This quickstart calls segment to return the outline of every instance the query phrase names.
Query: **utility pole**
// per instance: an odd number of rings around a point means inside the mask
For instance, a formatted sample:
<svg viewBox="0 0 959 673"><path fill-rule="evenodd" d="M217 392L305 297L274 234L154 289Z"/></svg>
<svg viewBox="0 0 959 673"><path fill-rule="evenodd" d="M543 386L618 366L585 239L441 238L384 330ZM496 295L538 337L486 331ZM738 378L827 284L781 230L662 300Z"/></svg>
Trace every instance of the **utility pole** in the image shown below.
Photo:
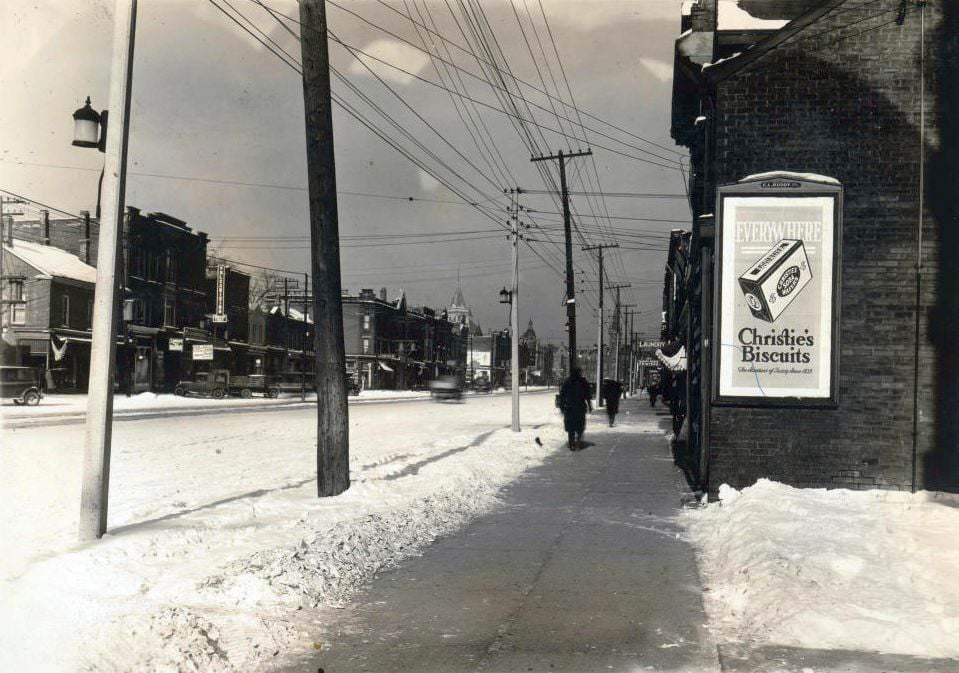
<svg viewBox="0 0 959 673"><path fill-rule="evenodd" d="M630 309L636 307L636 304L621 304L623 323L621 328L619 328L619 334L622 338L622 348L624 356L623 369L621 373L619 366L620 359L617 357L617 379L621 376L625 377L626 367L628 364L629 351L628 350L628 328ZM620 339L618 337L617 342L617 351L619 351L619 343Z"/></svg>
<svg viewBox="0 0 959 673"><path fill-rule="evenodd" d="M615 310L612 323L610 327L610 331L615 334L615 347L613 373L613 378L619 379L620 347L620 319L622 306L620 290L631 287L630 283L619 283L621 284L610 285L608 289L616 290Z"/></svg>
<svg viewBox="0 0 959 673"><path fill-rule="evenodd" d="M344 373L345 367L334 149L325 0L300 0L301 48L305 113L310 213L316 386L317 394L317 488L319 497L338 495L349 488L349 453L348 412Z"/></svg>
<svg viewBox="0 0 959 673"><path fill-rule="evenodd" d="M629 395L633 394L634 373L636 357L635 354L635 335L634 331L635 323L635 318L636 312L634 311L631 316L628 335L629 335L630 343L629 348L630 358L629 362L630 366L628 381L629 381Z"/></svg>
<svg viewBox="0 0 959 673"><path fill-rule="evenodd" d="M598 254L599 280L598 333L596 367L596 408L602 407L603 353L603 349L604 341L603 337L604 329L604 265L603 250L609 248L618 248L620 244L603 244L583 247L583 251L588 251L597 250Z"/></svg>
<svg viewBox="0 0 959 673"><path fill-rule="evenodd" d="M307 335L309 331L309 324L308 320L309 314L308 310L309 298L309 274L304 273L303 304L303 313L304 337L302 345L301 368L302 366L301 387L301 402L305 402L306 393L307 361L306 353L308 344Z"/></svg>
<svg viewBox="0 0 959 673"><path fill-rule="evenodd" d="M566 270L566 300L568 331L569 365L570 372L577 363L576 338L576 318L574 273L572 259L571 222L569 203L569 196L566 177L565 164L567 159L592 155L591 150L567 153L559 150L556 155L549 155L537 157L530 157L532 162L552 160L557 160L559 165L563 211L565 242Z"/></svg>
<svg viewBox="0 0 959 673"><path fill-rule="evenodd" d="M519 228L519 209L516 195L520 190L510 191L513 196L510 217L513 273L512 278L512 287L509 293L510 307L511 339L511 383L512 405L512 432L520 432L519 365L518 306L519 292L519 258L518 254Z"/></svg>
<svg viewBox="0 0 959 673"><path fill-rule="evenodd" d="M122 241L122 220L124 216L128 137L137 5L137 0L115 0L114 29L108 127L104 166L104 213L99 225L99 254L95 289L87 413L85 429L79 532L81 542L102 537L107 527L113 403L113 378L118 320L119 288L117 281L118 260Z"/></svg>

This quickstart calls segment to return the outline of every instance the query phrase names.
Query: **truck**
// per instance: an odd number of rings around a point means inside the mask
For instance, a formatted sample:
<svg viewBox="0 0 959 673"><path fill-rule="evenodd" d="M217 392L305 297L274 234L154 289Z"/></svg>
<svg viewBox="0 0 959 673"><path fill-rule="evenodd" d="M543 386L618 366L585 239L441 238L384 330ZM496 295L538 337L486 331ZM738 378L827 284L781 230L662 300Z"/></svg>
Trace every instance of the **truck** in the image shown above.
<svg viewBox="0 0 959 673"><path fill-rule="evenodd" d="M192 381L188 380L178 381L173 393L178 396L194 396L211 397L215 399L222 399L228 395L249 398L255 393L260 393L269 398L277 398L281 388L274 383L268 381L265 375L231 375L228 369L215 369L209 372L197 372Z"/></svg>

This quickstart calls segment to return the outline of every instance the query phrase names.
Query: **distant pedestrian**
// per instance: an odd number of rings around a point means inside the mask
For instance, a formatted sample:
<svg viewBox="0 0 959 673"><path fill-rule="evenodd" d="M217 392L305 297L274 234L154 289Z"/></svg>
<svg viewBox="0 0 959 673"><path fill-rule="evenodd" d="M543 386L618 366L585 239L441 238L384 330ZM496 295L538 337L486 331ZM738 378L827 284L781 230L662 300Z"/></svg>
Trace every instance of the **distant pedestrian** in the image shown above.
<svg viewBox="0 0 959 673"><path fill-rule="evenodd" d="M578 367L572 367L570 376L562 385L559 396L561 409L564 416L564 427L568 435L569 450L574 451L583 448L582 436L585 428L586 416L587 411L592 411L589 384Z"/></svg>
<svg viewBox="0 0 959 673"><path fill-rule="evenodd" d="M603 387L602 394L605 401L609 426L612 427L615 422L615 417L618 412L619 403L622 392L622 386L619 381L611 379L606 379L603 383Z"/></svg>
<svg viewBox="0 0 959 673"><path fill-rule="evenodd" d="M658 385L654 383L650 383L647 389L649 397L651 407L655 406L659 392Z"/></svg>

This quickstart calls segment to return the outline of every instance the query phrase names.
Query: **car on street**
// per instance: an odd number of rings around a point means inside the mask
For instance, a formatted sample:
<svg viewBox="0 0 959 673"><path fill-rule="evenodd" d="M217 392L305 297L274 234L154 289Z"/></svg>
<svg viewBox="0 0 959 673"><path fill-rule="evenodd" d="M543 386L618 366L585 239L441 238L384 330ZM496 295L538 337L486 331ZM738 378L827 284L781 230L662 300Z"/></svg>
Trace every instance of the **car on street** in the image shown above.
<svg viewBox="0 0 959 673"><path fill-rule="evenodd" d="M38 404L42 398L42 393L39 372L36 368L15 366L0 366L0 399L11 399L17 405L27 405L34 406Z"/></svg>
<svg viewBox="0 0 959 673"><path fill-rule="evenodd" d="M279 387L274 383L268 382L265 376L261 375L233 376L227 369L215 369L210 372L197 372L192 380L182 380L178 382L173 393L178 396L192 396L211 397L215 399L221 399L229 395L250 398L255 393L260 393L271 398L277 397L279 393Z"/></svg>
<svg viewBox="0 0 959 673"><path fill-rule="evenodd" d="M462 390L458 379L454 376L442 376L431 383L431 399L438 401L457 401L461 399L462 395Z"/></svg>
<svg viewBox="0 0 959 673"><path fill-rule="evenodd" d="M492 385L489 379L483 377L475 379L472 385L473 390L478 393L490 393L492 390Z"/></svg>

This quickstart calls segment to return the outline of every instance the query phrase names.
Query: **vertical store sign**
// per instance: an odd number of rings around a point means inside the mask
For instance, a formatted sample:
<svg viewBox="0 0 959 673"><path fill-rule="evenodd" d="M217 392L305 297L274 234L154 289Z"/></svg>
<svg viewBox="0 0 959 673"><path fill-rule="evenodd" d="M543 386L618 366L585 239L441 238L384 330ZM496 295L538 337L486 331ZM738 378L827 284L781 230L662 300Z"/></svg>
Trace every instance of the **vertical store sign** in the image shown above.
<svg viewBox="0 0 959 673"><path fill-rule="evenodd" d="M215 312L211 319L215 323L222 323L227 322L227 317L225 309L225 288L226 266L222 264L218 264L216 268Z"/></svg>
<svg viewBox="0 0 959 673"><path fill-rule="evenodd" d="M834 179L817 176L775 173L752 177L718 189L717 252L719 258L714 343L714 403L765 406L833 406L837 405L838 343L838 302L839 294L842 188Z"/></svg>

